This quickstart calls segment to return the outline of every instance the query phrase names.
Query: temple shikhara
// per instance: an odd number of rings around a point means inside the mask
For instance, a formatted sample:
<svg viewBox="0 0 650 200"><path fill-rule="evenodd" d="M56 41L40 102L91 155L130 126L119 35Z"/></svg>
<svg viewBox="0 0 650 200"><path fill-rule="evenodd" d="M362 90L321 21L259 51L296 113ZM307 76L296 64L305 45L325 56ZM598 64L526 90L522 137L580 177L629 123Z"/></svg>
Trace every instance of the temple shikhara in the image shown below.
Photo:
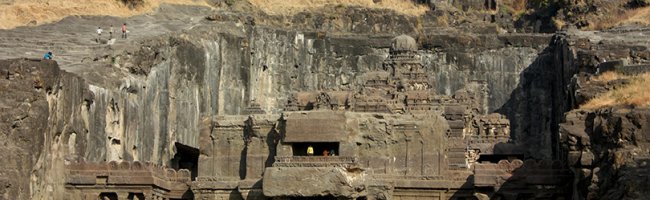
<svg viewBox="0 0 650 200"><path fill-rule="evenodd" d="M527 157L511 142L509 120L499 113L487 113L488 88L484 82L476 81L455 92L451 96L436 94L432 88L437 81L427 73L419 55L416 41L411 36L401 35L393 39L389 55L375 71L369 71L355 79L363 86L353 90L295 91L288 99L282 113L265 113L255 102L251 102L247 115L226 115L207 118L201 124L198 148L176 144L179 156L174 158L171 165L161 166L137 162L77 163L69 164L66 173L66 187L70 194L87 199L309 199L485 199L493 198L510 199L527 198L534 194L536 198L557 199L568 192L564 186L570 179L569 172L560 162L551 160L523 160Z"/></svg>

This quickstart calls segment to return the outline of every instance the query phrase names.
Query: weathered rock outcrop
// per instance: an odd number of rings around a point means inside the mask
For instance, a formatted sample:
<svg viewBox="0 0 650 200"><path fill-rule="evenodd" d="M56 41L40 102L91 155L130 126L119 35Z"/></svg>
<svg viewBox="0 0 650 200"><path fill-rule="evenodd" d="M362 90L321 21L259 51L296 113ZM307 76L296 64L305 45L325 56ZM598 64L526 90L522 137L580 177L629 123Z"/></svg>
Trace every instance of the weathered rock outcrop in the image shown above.
<svg viewBox="0 0 650 200"><path fill-rule="evenodd" d="M88 131L87 127L88 121L82 114L82 110L87 110L87 106L92 103L93 97L83 79L75 75L60 70L54 61L49 61L17 59L13 60L0 61L0 73L4 75L1 80L3 93L2 104L2 125L3 157L9 162L2 162L3 177L2 181L5 186L2 194L5 199L27 199L31 198L42 199L47 197L40 195L55 191L62 191L60 187L64 178L63 169L63 162L69 162L86 155Z"/></svg>
<svg viewBox="0 0 650 200"><path fill-rule="evenodd" d="M568 163L572 168L575 175L574 182L574 191L573 198L578 199L644 199L648 194L649 188L647 182L649 175L647 163L650 159L650 145L650 109L611 108L606 108L597 110L574 110L567 114L567 121L561 125L562 148L566 153Z"/></svg>
<svg viewBox="0 0 650 200"><path fill-rule="evenodd" d="M0 139L3 143L1 149L3 153L3 157L6 161L1 163L0 194L2 199L9 199L13 197L24 199L29 198L31 169L38 161L45 138L45 133L48 129L47 124L49 109L46 90L58 89L57 84L59 71L54 62L45 62L41 63L24 60L16 60L14 61L0 61L2 79L0 79L0 87L3 92L3 96L0 100L0 107L2 115L0 125Z"/></svg>
<svg viewBox="0 0 650 200"><path fill-rule="evenodd" d="M275 124L293 93L300 91L329 91L358 90L364 87L363 74L383 68L382 62L389 54L392 36L404 33L418 34L417 40L407 42L408 49L417 53L435 93L450 96L460 89L470 87L488 95L477 109L483 114L496 111L508 117L515 146L506 146L505 150L524 149L524 158L545 159L566 157L576 176L574 185L576 197L604 196L613 198L643 196L639 193L625 193L642 184L632 176L645 173L647 111L621 109L571 112L565 125L559 125L565 118L564 113L609 87L580 85L586 77L605 68L607 61L621 60L638 65L650 60L645 33L627 34L625 30L599 33L585 32L569 32L555 35L533 34L496 34L495 30L481 34L447 29L420 33L418 19L351 7L340 12L353 14L334 21L324 14L308 15L304 13L289 19L272 19L264 23L236 15L216 15L222 20L203 21L178 32L136 39L125 44L88 48L90 57L80 60L66 59L65 63L72 73L61 71L53 61L29 60L0 61L0 87L4 97L0 99L2 140L8 161L1 164L0 194L4 198L27 199L64 199L64 169L68 163L83 159L92 162L115 161L145 161L176 168L187 167L188 155L200 161L222 158L230 161L216 166L199 166L195 171L226 179L260 179L265 168L273 165L278 137L282 123ZM387 173L417 173L407 167L393 169L386 167L389 159L374 155L383 150L394 155L408 155L397 141L372 134L390 134L386 127L405 128L392 123L388 116L363 116L369 121L356 124L374 124L362 130L347 151L369 158L366 167ZM334 196L355 196L356 185L345 184L339 191L330 190ZM258 182L244 182L237 186L244 195L260 187ZM212 120L211 116L240 115L234 124L223 124L229 120ZM420 160L420 174L442 173ZM425 118L414 118L418 123L444 121L439 114ZM274 27L274 22L289 20L291 27L302 31ZM378 184L366 190L389 190L390 186ZM423 182L398 180L409 188ZM215 151L229 149L236 153L218 156ZM440 126L435 137L442 137L446 127ZM452 181L470 191L464 180ZM334 175L331 182L341 181L345 175ZM233 132L213 132L222 126ZM307 191L311 194L324 194L323 191ZM203 187L204 182L198 181L194 184ZM75 68L71 65L81 65L87 68ZM433 152L421 153L422 158ZM624 37L625 43L616 42Z"/></svg>
<svg viewBox="0 0 650 200"><path fill-rule="evenodd" d="M565 113L559 126L560 156L567 161L568 166L574 172L573 193L573 199L642 199L646 197L648 189L647 184L648 173L646 163L649 156L648 136L650 123L649 119L650 113L648 108L628 106L606 106L598 109L576 109ZM618 79L607 81L599 81L591 80L597 74L609 71L614 71L624 74L630 74L639 73L636 67L648 61L648 41L637 36L645 34L645 31L631 29L629 33L616 31L600 33L602 35L575 35L567 42L575 44L568 49L574 53L575 57L573 62L575 73L566 87L568 104L574 108L603 93L625 86L630 80ZM627 36L626 40L617 40L623 36Z"/></svg>
<svg viewBox="0 0 650 200"><path fill-rule="evenodd" d="M245 114L254 101L264 113L279 113L292 92L301 90L340 89L358 89L362 84L355 82L362 73L380 68L382 60L387 56L390 45L390 37L372 37L364 34L350 36L322 35L316 32L299 32L279 30L267 27L243 26L229 22L220 22L215 25L210 23L181 33L165 35L137 41L134 46L116 48L111 51L96 52L97 58L85 61L93 70L87 69L75 71L78 76L66 73L59 80L61 87L49 96L48 118L40 119L38 123L49 122L50 131L45 131L43 148L34 149L43 152L40 164L31 164L35 181L31 191L24 189L20 192L25 198L30 192L35 199L50 195L56 199L62 195L62 175L59 169L64 166L64 158L72 160L82 157L89 161L138 160L173 166L172 160L177 153L177 144L198 148L199 121L206 116L232 114ZM516 46L507 46L499 35L482 35L474 38L488 38L490 42L479 48L463 48L465 36L446 36L455 39L448 42L437 40L435 49L420 52L426 71L431 73L437 92L448 95L475 80L485 81L490 94L487 104L490 111L505 103L518 81L520 72L534 60L540 47L530 47L526 41Z"/></svg>

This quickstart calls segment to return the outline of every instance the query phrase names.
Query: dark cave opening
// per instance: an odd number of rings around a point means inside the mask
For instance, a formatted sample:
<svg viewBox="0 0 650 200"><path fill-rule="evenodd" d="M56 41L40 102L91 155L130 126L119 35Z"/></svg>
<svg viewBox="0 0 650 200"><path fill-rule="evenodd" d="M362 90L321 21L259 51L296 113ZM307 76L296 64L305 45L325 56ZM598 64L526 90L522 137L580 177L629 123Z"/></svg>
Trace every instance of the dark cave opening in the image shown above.
<svg viewBox="0 0 650 200"><path fill-rule="evenodd" d="M484 162L493 163L497 163L501 160L506 160L511 161L517 159L523 160L524 159L524 155L522 154L481 154L479 157L478 162L481 163L486 163Z"/></svg>
<svg viewBox="0 0 650 200"><path fill-rule="evenodd" d="M179 143L175 143L176 150L176 154L174 156L171 161L171 167L176 170L185 169L189 170L191 173L192 180L195 180L198 174L198 165L199 149Z"/></svg>
<svg viewBox="0 0 650 200"><path fill-rule="evenodd" d="M101 194L100 192L99 199L106 200L118 200L118 196L117 193L111 192L102 192Z"/></svg>

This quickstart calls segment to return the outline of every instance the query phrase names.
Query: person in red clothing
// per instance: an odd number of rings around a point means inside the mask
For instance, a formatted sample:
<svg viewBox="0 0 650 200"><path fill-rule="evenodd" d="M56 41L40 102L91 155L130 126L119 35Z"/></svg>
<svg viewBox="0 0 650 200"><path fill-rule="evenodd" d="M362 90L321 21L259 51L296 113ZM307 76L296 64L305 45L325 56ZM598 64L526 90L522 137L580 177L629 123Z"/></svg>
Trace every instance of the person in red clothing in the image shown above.
<svg viewBox="0 0 650 200"><path fill-rule="evenodd" d="M125 22L122 26L122 38L125 39L127 38L127 29L126 24Z"/></svg>

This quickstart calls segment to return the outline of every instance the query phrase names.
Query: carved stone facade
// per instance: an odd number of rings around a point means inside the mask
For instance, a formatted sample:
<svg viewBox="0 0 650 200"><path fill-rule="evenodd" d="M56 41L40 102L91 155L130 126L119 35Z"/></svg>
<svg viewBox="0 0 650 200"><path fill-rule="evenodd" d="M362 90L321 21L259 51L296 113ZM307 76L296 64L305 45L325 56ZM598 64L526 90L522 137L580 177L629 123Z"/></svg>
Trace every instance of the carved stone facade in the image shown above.
<svg viewBox="0 0 650 200"><path fill-rule="evenodd" d="M154 165L150 163L132 162L119 162L113 161L106 163L87 163L82 161L68 165L66 172L67 177L65 182L69 199L90 199L113 200L138 200L151 199L155 200L170 199L192 199L193 197L189 190L189 183L191 183L191 171L184 169L180 170L176 170Z"/></svg>
<svg viewBox="0 0 650 200"><path fill-rule="evenodd" d="M503 115L486 113L487 88L485 83L475 82L451 96L435 94L431 88L435 82L427 73L419 58L416 40L408 36L402 35L393 39L390 53L378 71L372 71L360 76L362 85L359 90L341 91L299 91L290 96L281 115L266 114L256 102L249 102L248 115L217 116L203 121L199 137L199 152L196 171L178 171L136 167L143 164L124 164L126 168L120 171L122 164L100 170L83 170L96 166L82 163L70 166L69 189L76 194L98 197L105 192L115 192L118 198L129 198L132 193L148 199L289 199L298 198L351 199L475 199L503 197L507 199L515 199L544 190L552 197L561 197L562 191L553 192L550 188L559 188L568 171L555 162L539 161L520 161L525 157L510 141L510 123ZM191 174L197 174L190 184ZM177 194L191 194L191 197Z"/></svg>

